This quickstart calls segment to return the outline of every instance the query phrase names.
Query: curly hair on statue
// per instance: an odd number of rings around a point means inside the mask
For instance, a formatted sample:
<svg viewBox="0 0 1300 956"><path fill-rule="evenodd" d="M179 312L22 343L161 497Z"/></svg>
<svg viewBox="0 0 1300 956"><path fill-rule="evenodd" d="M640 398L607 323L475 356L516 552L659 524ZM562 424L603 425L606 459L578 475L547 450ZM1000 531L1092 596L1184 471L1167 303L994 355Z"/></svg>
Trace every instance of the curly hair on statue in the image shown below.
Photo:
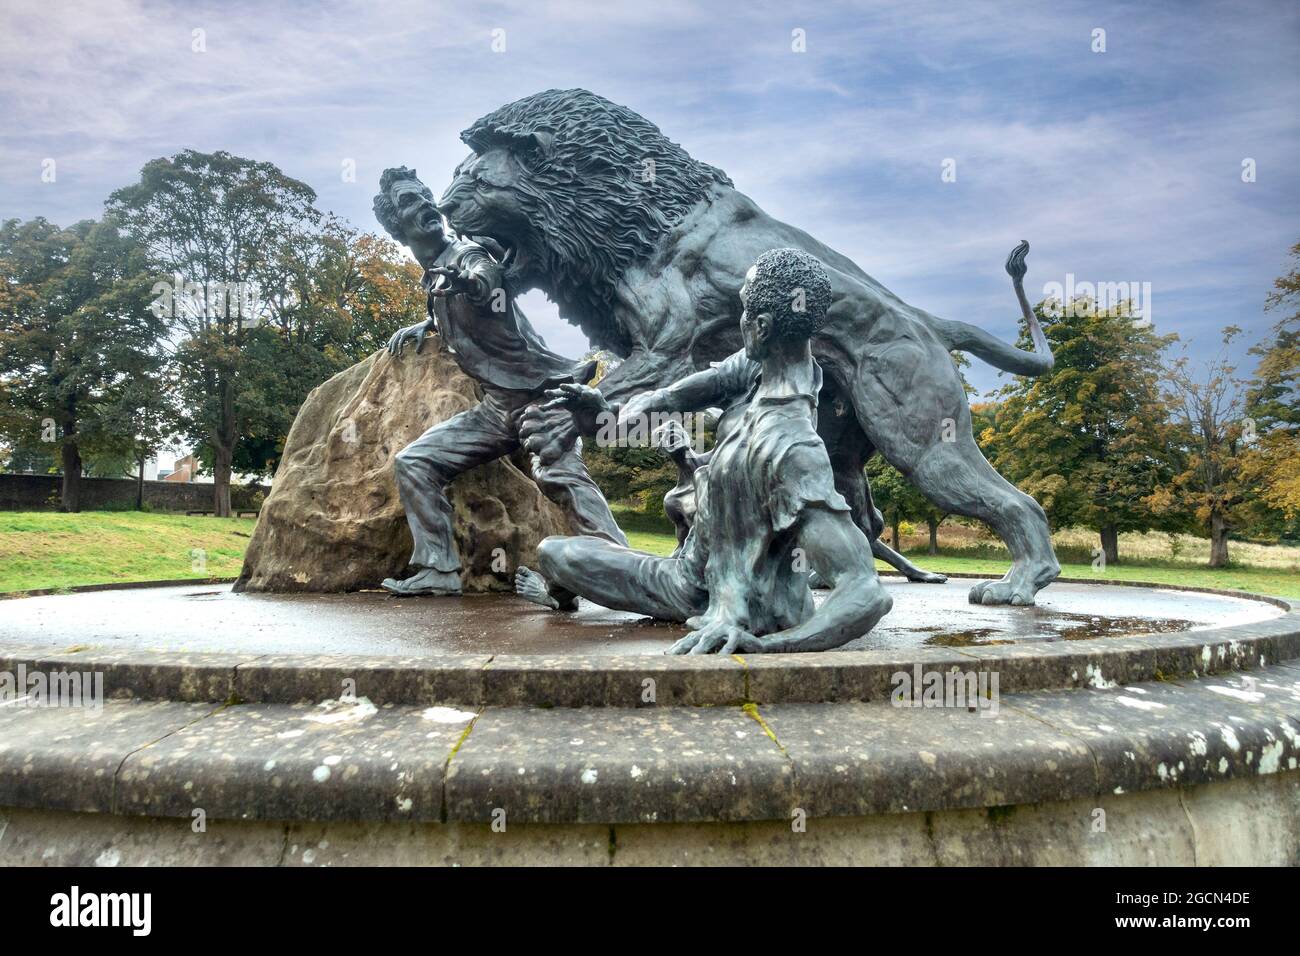
<svg viewBox="0 0 1300 956"><path fill-rule="evenodd" d="M776 336L787 339L808 339L824 324L831 299L831 287L828 273L820 261L809 253L794 248L780 248L764 252L755 263L753 277L748 281L746 311L753 315L767 313L774 317Z"/></svg>
<svg viewBox="0 0 1300 956"><path fill-rule="evenodd" d="M717 185L730 186L732 181L720 170L694 159L643 116L588 91L552 89L516 100L475 121L460 137L480 155L493 148L508 148L527 174L513 185L521 206L540 234L546 267L563 299L576 305L581 326L605 319L618 281L628 267L647 258L663 234L676 225Z"/></svg>

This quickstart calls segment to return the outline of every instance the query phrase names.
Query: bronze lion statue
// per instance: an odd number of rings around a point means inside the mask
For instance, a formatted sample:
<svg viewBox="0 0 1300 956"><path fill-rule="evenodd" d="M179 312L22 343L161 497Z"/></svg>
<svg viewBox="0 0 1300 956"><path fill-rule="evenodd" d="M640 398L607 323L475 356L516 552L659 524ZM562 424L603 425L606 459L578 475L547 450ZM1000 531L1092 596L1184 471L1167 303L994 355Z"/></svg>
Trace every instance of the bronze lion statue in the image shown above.
<svg viewBox="0 0 1300 956"><path fill-rule="evenodd" d="M969 593L972 603L1032 605L1036 592L1059 575L1045 515L1038 503L1005 480L989 465L972 436L968 403L949 352L963 350L1011 373L1034 376L1052 367L1053 357L1023 294L1024 243L1006 263L1036 347L1032 352L1018 349L969 324L938 317L900 300L850 260L801 230L768 216L721 171L694 159L645 118L586 90L548 90L513 102L475 121L461 136L473 153L460 164L437 206L458 232L495 241L503 251L507 280L517 292L540 288L557 304L561 317L579 326L594 344L623 358L598 386L611 400L624 402L706 368L742 347L737 330L741 304L736 295L752 262L769 249L794 246L819 258L831 275L833 298L826 322L813 342L824 376L818 428L831 456L838 486L871 539L871 507L863 466L878 451L939 508L986 522L1004 539L1014 560L1001 581L978 583Z"/></svg>

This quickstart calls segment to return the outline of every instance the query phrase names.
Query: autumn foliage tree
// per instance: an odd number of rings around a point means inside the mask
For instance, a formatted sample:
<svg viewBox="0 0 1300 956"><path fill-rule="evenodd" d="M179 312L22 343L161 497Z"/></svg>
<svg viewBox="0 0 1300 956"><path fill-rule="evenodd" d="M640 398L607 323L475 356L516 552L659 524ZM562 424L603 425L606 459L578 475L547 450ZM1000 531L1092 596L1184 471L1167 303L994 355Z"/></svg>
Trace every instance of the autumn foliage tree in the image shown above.
<svg viewBox="0 0 1300 956"><path fill-rule="evenodd" d="M1246 421L1244 384L1235 376L1235 369L1222 354L1198 367L1184 354L1166 365L1166 385L1176 431L1176 443L1182 454L1181 469L1146 499L1156 513L1190 512L1210 538L1210 567L1223 567L1229 562L1228 541L1230 532L1238 525L1238 510L1252 498L1252 490L1244 472L1251 427ZM1241 330L1231 326L1224 330L1223 340L1225 348Z"/></svg>
<svg viewBox="0 0 1300 956"><path fill-rule="evenodd" d="M1300 525L1300 268L1300 264L1276 281L1265 308L1292 310L1273 326L1268 337L1249 350L1259 361L1248 385L1246 398L1248 422L1256 438L1243 465L1243 477L1256 488L1261 501L1279 515L1293 531ZM1300 263L1300 242L1291 248L1292 258Z"/></svg>
<svg viewBox="0 0 1300 956"><path fill-rule="evenodd" d="M268 265L263 288L262 319L249 341L250 361L244 382L245 428L233 460L239 472L270 477L278 465L286 437L303 399L316 385L384 347L394 330L424 318L425 295L420 284L422 269L392 241L350 227L333 217L326 217L318 231L302 233L283 249L277 262Z"/></svg>
<svg viewBox="0 0 1300 956"><path fill-rule="evenodd" d="M1000 472L1041 503L1054 527L1084 526L1098 531L1105 561L1119 562L1118 540L1120 532L1154 528L1160 521L1146 499L1171 477L1169 411L1159 385L1160 354L1176 337L1158 335L1126 302L1103 308L1085 298L1065 305L1049 302L1035 307L1056 359L1052 370L1034 378L1019 378L1001 390L992 428L986 428L979 441L990 461Z"/></svg>

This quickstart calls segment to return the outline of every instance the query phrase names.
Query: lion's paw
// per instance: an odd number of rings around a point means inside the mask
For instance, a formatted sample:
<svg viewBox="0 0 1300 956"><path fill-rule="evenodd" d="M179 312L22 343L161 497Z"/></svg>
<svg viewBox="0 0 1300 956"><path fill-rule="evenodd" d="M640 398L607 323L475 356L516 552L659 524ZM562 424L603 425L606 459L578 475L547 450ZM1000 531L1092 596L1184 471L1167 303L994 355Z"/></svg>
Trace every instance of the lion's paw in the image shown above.
<svg viewBox="0 0 1300 956"><path fill-rule="evenodd" d="M1020 586L1016 582L1005 580L990 582L981 582L972 587L969 593L969 602L973 604L990 605L1031 606L1035 604L1035 593L1032 588Z"/></svg>

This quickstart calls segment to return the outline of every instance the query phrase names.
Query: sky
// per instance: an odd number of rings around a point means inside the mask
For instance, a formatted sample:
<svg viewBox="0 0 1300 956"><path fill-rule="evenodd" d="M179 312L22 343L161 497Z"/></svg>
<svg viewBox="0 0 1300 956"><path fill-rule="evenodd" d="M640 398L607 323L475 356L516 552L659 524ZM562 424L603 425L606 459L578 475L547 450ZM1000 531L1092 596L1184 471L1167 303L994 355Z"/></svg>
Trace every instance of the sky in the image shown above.
<svg viewBox="0 0 1300 956"><path fill-rule="evenodd" d="M0 218L42 216L62 225L99 215L110 191L134 181L145 161L184 149L223 150L275 164L317 190L320 207L377 232L370 205L383 167L406 164L440 193L466 150L457 135L477 117L506 102L546 88L584 87L641 112L698 159L720 167L761 207L839 249L903 299L938 315L973 322L1010 341L1019 313L1001 264L1018 239L1031 242L1026 288L1033 302L1066 282L1129 283L1145 291L1155 331L1177 333L1197 359L1220 351L1219 329L1233 323L1246 331L1231 352L1249 369L1244 350L1282 316L1264 312L1265 299L1300 236L1300 6L1293 2L885 2L851 3L533 0L529 2L150 2L143 0L5 0L0 19ZM539 293L530 293L523 307L553 348L577 356L588 344ZM984 393L1006 381L976 359L967 376Z"/></svg>

